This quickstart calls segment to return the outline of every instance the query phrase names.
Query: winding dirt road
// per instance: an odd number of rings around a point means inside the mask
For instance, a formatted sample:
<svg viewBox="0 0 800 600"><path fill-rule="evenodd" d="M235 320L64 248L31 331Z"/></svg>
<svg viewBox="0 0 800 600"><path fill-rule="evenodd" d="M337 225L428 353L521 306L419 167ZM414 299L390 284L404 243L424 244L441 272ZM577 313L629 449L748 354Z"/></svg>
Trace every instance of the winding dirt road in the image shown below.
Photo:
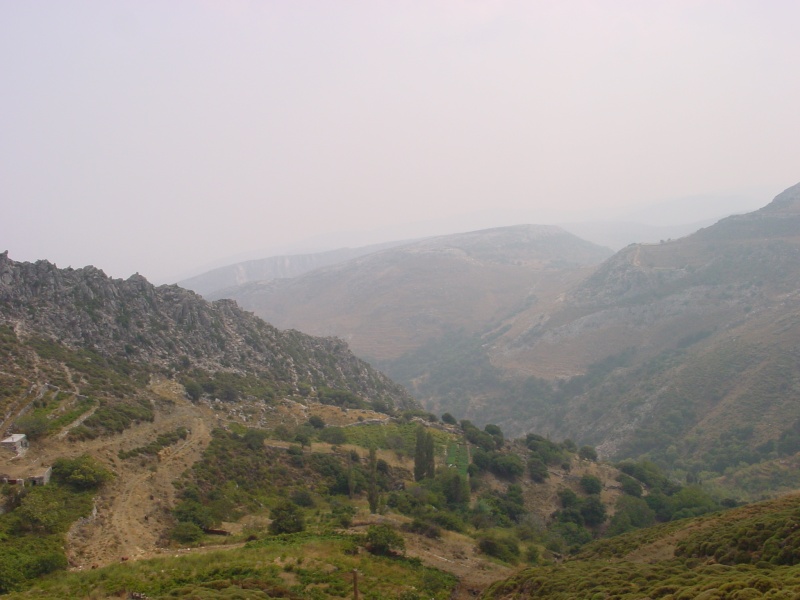
<svg viewBox="0 0 800 600"><path fill-rule="evenodd" d="M175 500L173 481L201 457L211 438L207 420L213 416L204 414L205 409L192 404L184 398L182 387L170 381L154 381L150 388L165 402L158 402L153 423L141 423L116 436L76 444L65 442L50 446L48 456L35 457L45 465L56 456L73 456L88 452L106 463L116 474L115 479L107 485L96 499L96 515L74 525L68 534L68 555L72 568L79 569L103 565L125 559L133 560L159 554L167 531L171 524L170 512ZM137 457L121 460L117 452L145 445L161 434L173 431L179 427L186 427L190 432L186 439L161 451L158 457Z"/></svg>

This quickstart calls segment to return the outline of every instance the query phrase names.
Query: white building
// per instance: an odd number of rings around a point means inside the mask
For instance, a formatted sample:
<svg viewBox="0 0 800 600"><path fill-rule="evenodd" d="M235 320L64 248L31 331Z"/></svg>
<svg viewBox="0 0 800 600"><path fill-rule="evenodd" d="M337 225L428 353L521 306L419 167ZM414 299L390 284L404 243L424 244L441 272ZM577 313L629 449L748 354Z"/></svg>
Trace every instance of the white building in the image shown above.
<svg viewBox="0 0 800 600"><path fill-rule="evenodd" d="M0 447L5 448L14 452L17 454L23 454L28 449L29 445L27 438L25 434L12 434L12 435L0 441Z"/></svg>

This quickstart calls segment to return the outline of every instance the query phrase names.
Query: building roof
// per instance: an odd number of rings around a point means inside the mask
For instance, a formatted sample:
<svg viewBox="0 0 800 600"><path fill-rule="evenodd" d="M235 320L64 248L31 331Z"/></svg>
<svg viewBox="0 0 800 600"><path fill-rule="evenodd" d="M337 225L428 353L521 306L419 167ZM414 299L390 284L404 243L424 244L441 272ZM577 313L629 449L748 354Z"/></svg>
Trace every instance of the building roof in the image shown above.
<svg viewBox="0 0 800 600"><path fill-rule="evenodd" d="M2 440L3 443L15 443L22 440L26 438L26 434L12 434L12 435Z"/></svg>

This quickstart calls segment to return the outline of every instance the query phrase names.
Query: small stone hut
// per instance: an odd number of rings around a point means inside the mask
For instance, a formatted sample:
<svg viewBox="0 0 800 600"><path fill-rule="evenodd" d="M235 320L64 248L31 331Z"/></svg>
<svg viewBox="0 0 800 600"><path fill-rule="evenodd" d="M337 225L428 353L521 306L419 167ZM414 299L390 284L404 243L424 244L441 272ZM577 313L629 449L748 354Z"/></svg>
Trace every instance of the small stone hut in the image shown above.
<svg viewBox="0 0 800 600"><path fill-rule="evenodd" d="M37 486L46 485L49 483L52 473L52 467L47 466L37 473L26 478L28 484L32 486Z"/></svg>
<svg viewBox="0 0 800 600"><path fill-rule="evenodd" d="M8 437L0 441L0 447L10 450L18 454L22 454L29 448L29 443L26 434L13 434Z"/></svg>

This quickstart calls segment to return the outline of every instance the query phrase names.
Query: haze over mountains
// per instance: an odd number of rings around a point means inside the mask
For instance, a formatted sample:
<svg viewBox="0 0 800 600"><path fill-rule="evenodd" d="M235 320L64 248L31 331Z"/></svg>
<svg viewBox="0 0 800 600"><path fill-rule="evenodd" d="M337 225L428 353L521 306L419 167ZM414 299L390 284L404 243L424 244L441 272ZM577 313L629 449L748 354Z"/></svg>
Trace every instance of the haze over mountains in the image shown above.
<svg viewBox="0 0 800 600"><path fill-rule="evenodd" d="M242 306L280 327L296 328L320 335L336 335L346 340L357 352L371 360L395 359L453 330L465 330L474 333L486 330L516 312L541 289L548 290L564 281L578 276L581 270L609 256L610 251L579 239L554 226L517 226L432 238L376 253L309 273L301 277L261 283L256 282L214 293L211 298L234 298Z"/></svg>
<svg viewBox="0 0 800 600"><path fill-rule="evenodd" d="M800 148L800 2L252 2L45 1L0 3L0 417L0 600L122 599L135 600L800 600L800 183L797 165Z"/></svg>
<svg viewBox="0 0 800 600"><path fill-rule="evenodd" d="M40 573L76 566L155 556L176 543L202 543L235 527L240 540L261 540L213 559L215 567L178 578L169 559L139 578L109 570L93 586L160 593L243 589L241 561L258 560L246 585L285 595L275 546L284 508L315 516L308 537L284 538L304 555L316 546L326 554L291 567L314 578L291 589L318 598L320 581L332 596L340 597L341 556L355 556L369 583L386 590L423 589L433 597L471 597L510 572L504 566L477 568L475 551L514 565L523 548L531 563L579 552L565 570L534 569L492 586L487 597L629 589L631 578L644 577L633 592L696 591L723 584L730 590L792 589L798 542L791 537L797 497L676 524L665 522L709 513L746 499L800 489L800 183L754 213L730 217L678 240L632 245L614 253L553 226L504 227L402 243L304 272L334 256L272 260L272 271L301 275L229 288L244 305L273 313L273 323L348 337L356 350L406 385L431 412L451 412L440 424L405 389L351 353L343 340L275 328L226 298L210 302L178 286L154 286L139 276L115 280L94 267L59 269L47 261L19 263L0 253L0 430L26 432L33 441L28 456L6 461L4 479L17 481L32 468L53 464L57 485L29 492L5 489L1 531L14 533L0 559L0 590L31 587ZM369 575L375 523L402 531L419 563L449 572L412 581L402 560L380 575ZM69 597L87 580L54 577L52 598ZM271 505L268 535L235 522L262 514ZM769 584L741 575L750 569L772 574ZM697 560L720 561L728 570L704 571ZM340 507L364 504L357 524ZM614 465L597 463L594 445L603 457L626 459ZM671 586L656 585L648 578L668 576ZM591 546L588 541L608 535L619 536ZM633 529L666 523L640 534ZM649 566L630 558L641 552Z"/></svg>
<svg viewBox="0 0 800 600"><path fill-rule="evenodd" d="M414 240L525 223L540 223L542 215L535 212L492 210L457 217L403 225L372 231L350 231L298 241L271 254L266 250L224 260L219 258L212 267L192 270L193 276L183 275L177 284L202 294L210 294L235 285L278 278L294 277L310 270L373 252L381 248L401 245ZM707 196L677 199L645 206L633 211L588 215L586 219L561 222L550 218L545 222L554 224L583 239L616 251L632 243L646 243L682 237L711 224L728 215L748 212L759 205L753 199L757 194L729 196Z"/></svg>
<svg viewBox="0 0 800 600"><path fill-rule="evenodd" d="M179 282L180 286L203 295L210 294L231 287L254 281L263 281L282 278L292 278L322 267L346 261L387 248L404 244L406 242L399 241L354 248L343 248L320 253L280 256L247 261L217 268Z"/></svg>
<svg viewBox="0 0 800 600"><path fill-rule="evenodd" d="M406 386L432 411L454 413L481 423L494 422L517 435L531 430L592 441L608 456L634 456L679 448L672 460L684 467L710 468L718 473L734 462L755 463L769 454L764 445L787 434L800 415L797 403L800 264L799 186L793 186L757 212L730 217L681 239L626 247L615 255L555 228L511 227L436 238L372 254L290 279L248 284L216 293L214 297L229 297L278 326L345 338L357 354L376 364ZM730 435L745 421L750 428L730 443ZM761 453L744 452L760 446ZM720 458L716 452L737 454Z"/></svg>
<svg viewBox="0 0 800 600"><path fill-rule="evenodd" d="M665 451L673 445L684 458L711 460L712 448L740 427L736 444L755 447L792 429L798 417L800 309L800 186L793 186L767 206L750 214L727 218L686 238L658 245L634 245L618 253L567 294L557 305L534 307L516 316L512 328L493 344L490 354L493 362L511 373L527 367L529 373L545 379L552 372L594 373L598 380L574 393L567 403L549 417L533 416L531 420L555 433L585 434L598 443L602 438L607 454ZM721 472L724 460L718 459L716 469Z"/></svg>

